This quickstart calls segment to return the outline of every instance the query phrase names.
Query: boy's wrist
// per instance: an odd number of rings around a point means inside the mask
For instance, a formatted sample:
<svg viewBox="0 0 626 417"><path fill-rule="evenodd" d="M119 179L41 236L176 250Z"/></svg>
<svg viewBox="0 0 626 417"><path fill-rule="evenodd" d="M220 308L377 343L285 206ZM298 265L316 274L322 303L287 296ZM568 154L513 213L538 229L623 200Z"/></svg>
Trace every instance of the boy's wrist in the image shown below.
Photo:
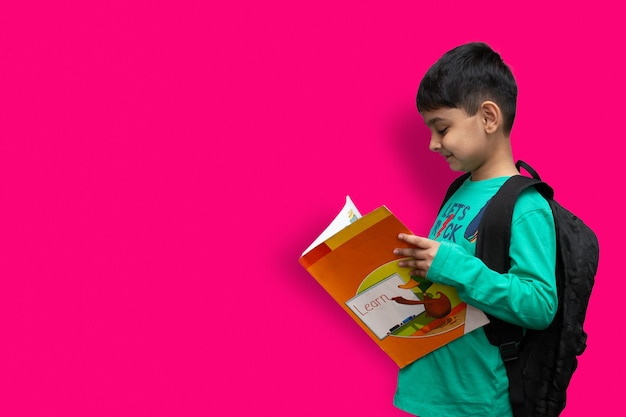
<svg viewBox="0 0 626 417"><path fill-rule="evenodd" d="M452 245L448 242L443 241L439 243L439 247L426 276L427 279L434 282L441 282L441 278L445 276L444 271L445 266L451 250Z"/></svg>

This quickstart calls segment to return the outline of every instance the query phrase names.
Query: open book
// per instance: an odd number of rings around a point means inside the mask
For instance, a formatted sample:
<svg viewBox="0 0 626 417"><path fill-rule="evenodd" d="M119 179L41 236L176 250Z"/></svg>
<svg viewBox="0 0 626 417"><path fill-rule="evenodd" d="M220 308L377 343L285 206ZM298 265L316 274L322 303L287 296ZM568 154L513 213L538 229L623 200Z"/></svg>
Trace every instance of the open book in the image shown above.
<svg viewBox="0 0 626 417"><path fill-rule="evenodd" d="M410 276L410 269L398 267L399 258L393 254L393 248L408 246L397 238L399 233L412 233L384 205L362 217L349 195L342 210L318 238L303 252L299 262L392 359L398 366L403 367L434 350L488 323L488 319L483 312L462 302L454 288L431 282L423 278Z"/></svg>

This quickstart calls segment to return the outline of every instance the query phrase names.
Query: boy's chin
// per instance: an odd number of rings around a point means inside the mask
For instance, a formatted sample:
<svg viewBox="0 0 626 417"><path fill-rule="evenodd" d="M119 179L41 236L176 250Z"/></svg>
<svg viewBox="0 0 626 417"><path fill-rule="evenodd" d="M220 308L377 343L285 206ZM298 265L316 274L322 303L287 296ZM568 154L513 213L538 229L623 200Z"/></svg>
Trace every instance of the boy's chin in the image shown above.
<svg viewBox="0 0 626 417"><path fill-rule="evenodd" d="M447 160L449 167L452 171L459 172L467 172L468 170L463 167L459 162L453 159L451 160Z"/></svg>

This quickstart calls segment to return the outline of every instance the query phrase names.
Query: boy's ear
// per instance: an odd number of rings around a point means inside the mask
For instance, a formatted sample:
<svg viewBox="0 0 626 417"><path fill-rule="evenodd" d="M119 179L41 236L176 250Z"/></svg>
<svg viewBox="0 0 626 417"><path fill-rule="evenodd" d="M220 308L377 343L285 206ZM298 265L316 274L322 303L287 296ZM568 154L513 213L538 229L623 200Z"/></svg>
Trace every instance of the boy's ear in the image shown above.
<svg viewBox="0 0 626 417"><path fill-rule="evenodd" d="M495 102L491 101L485 101L481 103L480 109L483 123L486 132L491 134L496 132L502 123L502 113L499 107Z"/></svg>

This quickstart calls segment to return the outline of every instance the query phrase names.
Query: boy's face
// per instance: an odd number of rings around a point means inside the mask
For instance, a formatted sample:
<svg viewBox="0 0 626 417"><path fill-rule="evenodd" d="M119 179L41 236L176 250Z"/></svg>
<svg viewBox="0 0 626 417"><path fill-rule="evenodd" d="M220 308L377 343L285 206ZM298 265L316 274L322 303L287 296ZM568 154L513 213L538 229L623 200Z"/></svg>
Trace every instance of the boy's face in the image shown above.
<svg viewBox="0 0 626 417"><path fill-rule="evenodd" d="M493 148L490 144L490 138L485 129L482 114L480 110L473 116L469 116L464 110L455 108L442 108L435 110L422 112L422 117L431 131L430 150L440 153L449 164L452 171L474 172L484 164L489 158Z"/></svg>

